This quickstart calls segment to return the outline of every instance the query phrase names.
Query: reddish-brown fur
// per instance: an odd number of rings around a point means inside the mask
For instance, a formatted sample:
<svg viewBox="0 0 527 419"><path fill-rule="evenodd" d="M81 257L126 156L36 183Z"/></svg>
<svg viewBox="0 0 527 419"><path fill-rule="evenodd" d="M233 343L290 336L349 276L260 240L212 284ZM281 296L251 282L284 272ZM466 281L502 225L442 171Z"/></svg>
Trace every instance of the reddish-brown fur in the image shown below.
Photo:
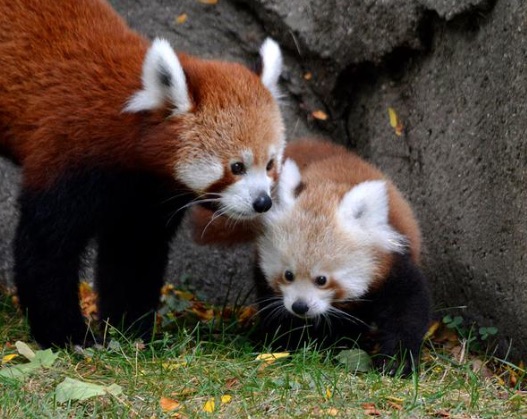
<svg viewBox="0 0 527 419"><path fill-rule="evenodd" d="M310 183L320 183L327 180L342 184L342 195L354 185L367 180L386 179L388 183L389 205L389 222L394 228L408 239L411 256L414 262L419 263L420 259L421 245L420 229L410 206L394 185L376 168L342 146L328 141L312 139L298 139L290 142L285 148L284 159L290 158L296 162L302 174L302 183L306 185ZM211 211L201 208L195 208L192 214L194 237L197 242L203 244L221 243L226 244L234 244L255 239L261 227L257 221L247 222L233 226L229 221L221 217L211 222ZM379 254L378 277L385 278L391 265L391 254ZM313 196L312 205L320 211L325 211L320 205L325 198Z"/></svg>
<svg viewBox="0 0 527 419"><path fill-rule="evenodd" d="M244 109L250 104L252 114L239 116L242 120L232 140L247 141L258 123L259 129L269 126L263 136L269 135L276 124L276 104L257 76L241 65L202 60L178 53L187 78L193 109L189 114L168 118L169 108L149 113L122 113L123 108L132 95L141 88L141 72L148 41L127 27L124 21L105 2L97 0L83 1L13 0L0 2L0 56L2 60L0 75L0 148L8 151L24 167L24 186L43 188L50 185L59 175L86 162L92 165L144 169L173 178L174 158L187 159L194 157L184 142L178 142L180 136L208 138L208 132L195 133L195 123L204 123L205 130L214 131L214 124L223 124L222 120L215 121L214 109L220 111L226 99ZM208 146L218 148L213 135ZM207 112L199 113L206 103Z"/></svg>

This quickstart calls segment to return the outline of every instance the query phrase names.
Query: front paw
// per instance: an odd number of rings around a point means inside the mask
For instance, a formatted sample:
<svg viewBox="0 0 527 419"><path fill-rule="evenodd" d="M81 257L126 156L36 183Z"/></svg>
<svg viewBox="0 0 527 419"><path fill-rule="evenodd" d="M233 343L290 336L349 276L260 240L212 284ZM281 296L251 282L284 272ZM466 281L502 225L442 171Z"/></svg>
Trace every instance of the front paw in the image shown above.
<svg viewBox="0 0 527 419"><path fill-rule="evenodd" d="M389 355L378 354L373 357L373 362L374 368L382 374L392 377L396 377L407 378L412 375L413 371L416 371L418 366L417 361L412 355L408 353L409 354L389 356Z"/></svg>

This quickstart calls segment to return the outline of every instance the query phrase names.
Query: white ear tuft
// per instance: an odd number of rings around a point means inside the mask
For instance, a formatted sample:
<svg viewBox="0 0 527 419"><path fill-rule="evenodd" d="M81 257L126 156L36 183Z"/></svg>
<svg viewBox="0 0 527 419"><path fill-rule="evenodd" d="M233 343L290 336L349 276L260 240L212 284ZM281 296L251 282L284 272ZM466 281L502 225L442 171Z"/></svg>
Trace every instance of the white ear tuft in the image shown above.
<svg viewBox="0 0 527 419"><path fill-rule="evenodd" d="M143 89L135 93L130 99L123 110L126 112L136 112L154 110L160 108L167 100L174 106L173 115L186 113L191 109L191 105L185 75L179 60L168 41L159 38L154 40L146 54L143 65L142 74L142 79Z"/></svg>
<svg viewBox="0 0 527 419"><path fill-rule="evenodd" d="M388 224L388 200L386 182L381 180L375 181L366 181L357 185L345 194L340 205L340 209L343 213L346 219L353 220L364 226L371 226Z"/></svg>
<svg viewBox="0 0 527 419"><path fill-rule="evenodd" d="M292 159L287 159L284 163L282 167L278 184L278 189L279 207L284 209L292 207L295 201L295 189L301 184L301 173L296 163Z"/></svg>
<svg viewBox="0 0 527 419"><path fill-rule="evenodd" d="M389 205L387 185L386 181L382 180L376 180L362 182L354 187L344 195L338 210L340 216L344 223L353 232L363 231L363 240L374 244L389 251L399 251L403 250L406 243L405 237L393 229L389 222Z"/></svg>
<svg viewBox="0 0 527 419"><path fill-rule="evenodd" d="M267 38L262 45L260 49L260 54L262 61L262 70L261 79L263 84L269 89L273 96L277 99L281 96L278 87L278 82L282 69L282 54L279 46L275 41L270 38Z"/></svg>

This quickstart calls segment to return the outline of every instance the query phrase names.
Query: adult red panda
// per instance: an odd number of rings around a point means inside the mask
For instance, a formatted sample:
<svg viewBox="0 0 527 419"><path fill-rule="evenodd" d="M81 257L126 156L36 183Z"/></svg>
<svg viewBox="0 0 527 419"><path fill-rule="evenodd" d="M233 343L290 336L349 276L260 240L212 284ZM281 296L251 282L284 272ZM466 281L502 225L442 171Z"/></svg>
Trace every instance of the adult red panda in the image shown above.
<svg viewBox="0 0 527 419"><path fill-rule="evenodd" d="M255 275L258 298L261 333L274 346L289 349L301 347L307 340L314 340L323 346L348 339L354 339L370 330L373 323L378 329L379 356L376 364L385 369L387 358L396 357L388 372L393 373L400 367L402 374L408 374L418 360L420 346L430 318L430 298L427 283L419 268L421 240L418 224L409 205L393 184L377 169L344 147L328 142L307 139L290 142L285 151L286 160L280 175L275 206L261 218L256 234L258 267ZM226 225L215 224L202 240L214 242L214 230ZM199 230L204 226L203 213L194 218Z"/></svg>
<svg viewBox="0 0 527 419"><path fill-rule="evenodd" d="M156 39L151 43L130 29L104 0L0 0L0 148L23 167L23 180L19 198L20 216L14 247L14 278L20 301L27 314L33 336L42 346L84 343L89 334L78 305L78 270L87 242L94 237L97 242L96 280L101 318L148 334L159 296L170 241L186 207L198 201L212 205L222 214L238 219L252 218L272 207L270 192L280 167L284 143L284 130L276 98L282 62L280 48L270 39L261 46L262 72L258 75L238 64L203 60L175 52L166 40Z"/></svg>

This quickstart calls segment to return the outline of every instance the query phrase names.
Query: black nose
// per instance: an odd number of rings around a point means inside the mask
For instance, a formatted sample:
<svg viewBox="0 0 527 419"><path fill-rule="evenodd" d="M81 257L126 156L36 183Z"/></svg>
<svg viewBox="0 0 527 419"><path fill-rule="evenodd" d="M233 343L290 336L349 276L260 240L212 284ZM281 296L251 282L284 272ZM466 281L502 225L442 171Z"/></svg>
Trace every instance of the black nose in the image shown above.
<svg viewBox="0 0 527 419"><path fill-rule="evenodd" d="M261 213L268 211L271 207L272 205L272 201L270 196L266 193L262 193L254 200L253 204L253 208L256 212Z"/></svg>
<svg viewBox="0 0 527 419"><path fill-rule="evenodd" d="M300 301L295 301L292 305L292 309L294 313L300 315L304 315L309 309L308 305L303 301L299 300Z"/></svg>

